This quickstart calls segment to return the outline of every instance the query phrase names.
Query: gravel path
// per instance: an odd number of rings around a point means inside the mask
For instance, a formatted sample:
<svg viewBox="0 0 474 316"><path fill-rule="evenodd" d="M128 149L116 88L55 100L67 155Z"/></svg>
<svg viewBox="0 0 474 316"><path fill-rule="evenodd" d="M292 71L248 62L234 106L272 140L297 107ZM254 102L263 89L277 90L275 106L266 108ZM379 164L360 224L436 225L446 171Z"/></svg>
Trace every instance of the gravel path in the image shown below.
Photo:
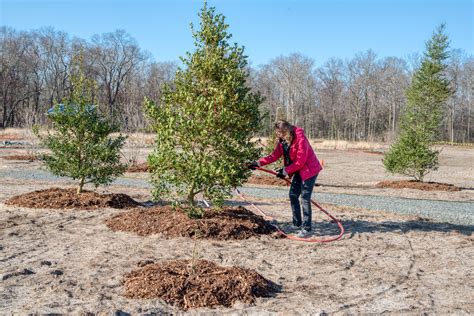
<svg viewBox="0 0 474 316"><path fill-rule="evenodd" d="M474 202L456 202L429 200L407 199L403 198L361 195L347 194L319 193L313 192L313 199L318 202L335 204L363 208L373 210L380 210L404 214L426 217L438 222L444 222L453 224L470 225L474 225ZM241 189L244 194L257 197L274 198L287 198L288 194L288 189L278 188L267 188L245 187Z"/></svg>
<svg viewBox="0 0 474 316"><path fill-rule="evenodd" d="M326 193L317 193L317 187L312 197L317 201L323 203L328 203L363 208L373 210L380 210L404 214L417 215L429 218L437 222L442 222L461 225L474 225L474 202L456 202L431 200L411 199L392 197ZM59 181L62 183L69 183L67 179L56 177L45 171L36 169L24 170L0 169L0 178L27 179L31 180L33 179L51 181ZM262 198L271 198L284 199L288 197L288 188L279 188L245 187L240 190L246 195ZM124 186L130 186L142 188L150 188L150 184L146 180L127 178L122 177L116 180L113 184Z"/></svg>

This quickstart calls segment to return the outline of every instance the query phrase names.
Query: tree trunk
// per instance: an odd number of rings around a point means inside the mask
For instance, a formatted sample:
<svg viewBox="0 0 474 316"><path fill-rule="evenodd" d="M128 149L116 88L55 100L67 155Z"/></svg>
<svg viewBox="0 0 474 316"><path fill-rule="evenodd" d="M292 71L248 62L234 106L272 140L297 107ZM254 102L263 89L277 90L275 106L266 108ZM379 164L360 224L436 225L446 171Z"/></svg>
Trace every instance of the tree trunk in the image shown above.
<svg viewBox="0 0 474 316"><path fill-rule="evenodd" d="M82 177L79 185L77 189L77 194L79 194L83 192L83 187L85 183L85 177Z"/></svg>
<svg viewBox="0 0 474 316"><path fill-rule="evenodd" d="M472 105L470 106L469 107L467 119L467 141L470 142L470 123L471 111Z"/></svg>
<svg viewBox="0 0 474 316"><path fill-rule="evenodd" d="M396 117L396 106L395 101L393 101L393 105L392 120L392 140L395 139L395 133Z"/></svg>
<svg viewBox="0 0 474 316"><path fill-rule="evenodd" d="M451 138L451 143L454 143L454 114L455 116L454 109L454 105L453 103L453 108L451 110L451 126L450 130Z"/></svg>
<svg viewBox="0 0 474 316"><path fill-rule="evenodd" d="M190 190L187 198L189 203L191 206L195 206L195 202L194 198L196 194L196 192L194 192L194 184L193 184Z"/></svg>

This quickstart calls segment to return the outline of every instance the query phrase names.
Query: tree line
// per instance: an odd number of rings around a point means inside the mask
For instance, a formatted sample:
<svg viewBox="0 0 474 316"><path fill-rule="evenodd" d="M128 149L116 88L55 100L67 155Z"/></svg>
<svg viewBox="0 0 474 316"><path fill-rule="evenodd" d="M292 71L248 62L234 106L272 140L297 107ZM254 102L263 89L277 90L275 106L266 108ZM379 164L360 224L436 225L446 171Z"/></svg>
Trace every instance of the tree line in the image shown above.
<svg viewBox="0 0 474 316"><path fill-rule="evenodd" d="M86 76L97 83L92 102L100 105L100 110L125 131L146 131L148 126L143 103L145 97L159 103L165 83L171 83L179 66L174 62L153 60L151 55L139 47L135 39L122 30L93 36L90 40L71 38L68 34L49 28L30 31L18 31L5 26L0 28L0 128L13 127L29 127L35 124L46 124L46 111L69 96L71 89L69 70L75 55L83 54L85 63L84 70ZM260 108L263 118L260 134L266 136L271 134L273 123L277 118L285 118L294 124L304 128L309 137L319 137L336 139L377 141L392 141L398 133L399 122L406 105L406 90L410 84L413 72L419 65L422 56L414 55L407 58L391 57L379 58L371 49L349 59L331 58L318 67L313 59L300 53L277 57L265 64L247 68L250 75L247 83L255 92L259 91L265 99ZM473 120L474 68L474 57L460 50L451 50L446 74L453 92L443 110L440 140L456 142L472 142L474 138Z"/></svg>

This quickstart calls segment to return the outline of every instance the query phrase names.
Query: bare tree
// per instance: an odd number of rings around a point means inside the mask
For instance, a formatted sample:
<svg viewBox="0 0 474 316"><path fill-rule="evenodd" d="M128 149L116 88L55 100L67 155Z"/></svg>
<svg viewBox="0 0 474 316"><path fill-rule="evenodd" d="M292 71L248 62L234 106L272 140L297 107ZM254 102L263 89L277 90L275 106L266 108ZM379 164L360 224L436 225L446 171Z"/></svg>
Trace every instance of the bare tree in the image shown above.
<svg viewBox="0 0 474 316"><path fill-rule="evenodd" d="M263 105L269 116L269 126L274 122L278 108L283 108L286 113L286 118L295 124L302 125L310 134L310 128L311 122L309 118L310 114L314 108L315 103L314 86L315 88L314 69L314 60L300 54L293 54L287 57L281 56L276 58L259 70L255 81L266 100Z"/></svg>
<svg viewBox="0 0 474 316"><path fill-rule="evenodd" d="M339 59L331 58L320 68L316 70L317 85L316 89L318 97L319 113L320 119L318 124L321 131L322 136L337 139L341 137L341 129L343 122L342 116L344 115L343 99L345 87L343 79L344 66L342 60Z"/></svg>
<svg viewBox="0 0 474 316"><path fill-rule="evenodd" d="M453 50L451 53L451 57L448 65L447 72L447 77L449 78L451 85L451 89L453 93L450 98L446 103L447 109L446 108L447 115L444 121L444 129L446 134L445 138L449 138L450 142L454 142L455 136L455 131L454 127L455 123L456 113L460 104L461 95L460 84L461 86L462 66L463 58L461 50Z"/></svg>
<svg viewBox="0 0 474 316"><path fill-rule="evenodd" d="M465 59L462 65L459 83L458 98L459 106L459 110L458 110L454 120L455 122L454 126L455 132L458 136L455 140L462 142L468 142L474 140L474 131L472 128L472 120L474 113L474 57L471 56Z"/></svg>
<svg viewBox="0 0 474 316"><path fill-rule="evenodd" d="M118 30L112 33L108 33L101 35L95 35L92 40L92 44L91 51L100 81L102 89L105 93L107 108L109 114L115 121L117 116L121 113L117 107L117 98L121 90L123 84L127 76L131 75L132 70L146 59L145 55L142 53L135 40L123 30Z"/></svg>
<svg viewBox="0 0 474 316"><path fill-rule="evenodd" d="M378 80L380 83L381 94L380 103L380 116L385 116L384 124L380 127L382 131L387 131L390 140L395 138L397 130L397 124L400 112L405 105L405 92L409 83L408 67L406 62L402 59L394 57L387 57L381 61L381 71Z"/></svg>
<svg viewBox="0 0 474 316"><path fill-rule="evenodd" d="M31 52L32 41L30 35L24 32L18 33L11 28L1 27L0 32L1 57L0 84L2 97L1 116L1 120L0 127L14 126L18 119L16 116L18 107L28 103L28 99L34 95L34 91L29 84L29 79L31 75L31 69L28 62Z"/></svg>
<svg viewBox="0 0 474 316"><path fill-rule="evenodd" d="M71 93L68 72L72 59L78 54L84 55L84 74L99 83L91 101L101 105L101 109L108 114L127 131L145 130L147 124L142 104L145 96L160 103L163 84L172 80L177 68L176 64L168 62L155 62L141 50L133 38L122 30L95 36L90 41L78 38L71 38L65 33L48 28L27 32L19 32L7 27L0 27L0 127L30 126L36 123L44 123L46 110ZM332 57L316 69L313 59L298 53L278 57L256 68L247 68L250 74L247 83L255 92L259 91L266 99L259 107L263 114L262 135L272 135L275 120L285 118L303 127L309 136L356 140L392 140L397 134L399 117L404 108L406 99L405 92L410 80L412 71L419 66L420 54L413 54L405 59L390 57L379 59L373 51L367 50L346 61ZM468 142L474 140L474 131L472 127L473 99L474 57L458 50L453 52L447 71L455 92L447 104L442 136L445 140Z"/></svg>
<svg viewBox="0 0 474 316"><path fill-rule="evenodd" d="M280 97L280 93L276 79L276 69L270 64L260 66L260 69L253 71L251 84L253 85L255 91L260 91L265 98L264 102L261 105L260 109L263 114L264 121L263 126L262 133L267 136L271 135L273 132L273 123L276 121L277 117L278 108L283 109L283 102Z"/></svg>
<svg viewBox="0 0 474 316"><path fill-rule="evenodd" d="M170 62L161 62L159 63L155 62L151 62L145 69L145 93L150 99L158 101L160 98L164 83L172 81L174 77L177 67L176 63Z"/></svg>

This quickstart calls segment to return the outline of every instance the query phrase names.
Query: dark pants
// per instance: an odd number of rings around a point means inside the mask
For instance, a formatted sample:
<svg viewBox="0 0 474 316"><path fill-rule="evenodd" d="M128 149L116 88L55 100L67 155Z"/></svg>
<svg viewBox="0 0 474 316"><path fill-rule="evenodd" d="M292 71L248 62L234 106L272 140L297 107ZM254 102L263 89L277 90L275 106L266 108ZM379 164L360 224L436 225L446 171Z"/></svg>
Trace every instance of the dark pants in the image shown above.
<svg viewBox="0 0 474 316"><path fill-rule="evenodd" d="M293 216L293 225L297 226L301 226L303 223L303 228L309 231L311 230L312 211L311 208L311 197L314 186L316 181L317 175L306 180L303 182L299 173L294 173L292 181L290 188L289 194ZM303 213L303 222L302 222L300 201L298 200L301 194L301 201Z"/></svg>

